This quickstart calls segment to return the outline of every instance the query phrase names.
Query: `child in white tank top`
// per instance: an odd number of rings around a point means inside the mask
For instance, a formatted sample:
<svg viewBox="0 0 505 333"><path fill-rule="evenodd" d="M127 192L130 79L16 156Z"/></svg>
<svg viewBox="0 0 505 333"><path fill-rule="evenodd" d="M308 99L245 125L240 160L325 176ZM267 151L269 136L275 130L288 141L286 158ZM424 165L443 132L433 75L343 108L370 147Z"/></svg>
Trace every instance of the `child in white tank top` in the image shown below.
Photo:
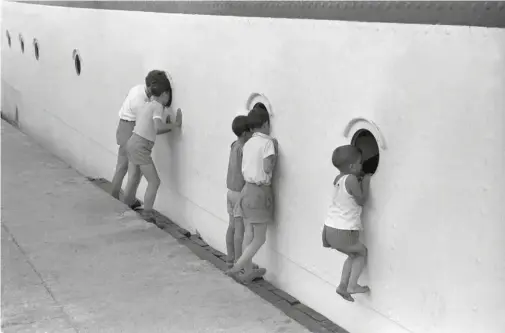
<svg viewBox="0 0 505 333"><path fill-rule="evenodd" d="M353 302L354 300L351 294L369 292L368 286L361 286L357 283L364 266L367 249L359 240L359 232L362 228L361 219L362 207L368 195L370 175L366 175L360 180L362 165L362 152L355 146L348 145L339 147L333 152L332 161L334 166L339 169L340 173L335 179L332 200L323 228L322 239L324 247L331 248L348 255L343 267L341 281L336 291L340 295L346 300Z"/></svg>

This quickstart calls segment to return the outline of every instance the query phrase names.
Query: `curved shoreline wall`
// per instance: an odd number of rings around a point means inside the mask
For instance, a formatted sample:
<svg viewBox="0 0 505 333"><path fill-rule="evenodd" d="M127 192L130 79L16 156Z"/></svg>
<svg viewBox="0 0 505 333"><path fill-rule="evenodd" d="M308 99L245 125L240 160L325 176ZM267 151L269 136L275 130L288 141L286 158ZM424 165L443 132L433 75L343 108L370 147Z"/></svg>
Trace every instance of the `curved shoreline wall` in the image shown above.
<svg viewBox="0 0 505 333"><path fill-rule="evenodd" d="M505 30L501 28L249 17L193 15L49 6L4 2L2 22L2 113L11 120L17 117L20 128L85 175L112 179L117 151L115 136L119 108L129 88L140 83L151 68L168 70L174 82L174 108L182 108L185 122L180 132L159 137L153 153L162 183L155 208L189 230L198 231L210 245L224 251L227 224L225 179L230 143L235 139L229 125L236 114L245 112L246 100L254 93L263 93L271 104L273 133L279 140L281 153L276 183L276 225L269 230L266 247L260 251L257 262L269 270L266 278L353 333L503 332L505 325L505 119ZM374 123L384 140L379 167L372 181L372 195L366 208L364 241L369 249L369 262L363 278L373 289L369 296L357 296L354 305L343 301L334 292L345 257L321 247L321 230L336 172L329 159L335 146L348 143L352 134L370 123L358 122L344 135L347 124L359 116ZM77 49L81 60L81 74L77 76L72 55ZM33 38L39 43L39 60L34 59ZM19 33L23 36L26 51L20 52ZM11 47L7 44L6 29L11 35ZM143 181L138 196L146 189Z"/></svg>

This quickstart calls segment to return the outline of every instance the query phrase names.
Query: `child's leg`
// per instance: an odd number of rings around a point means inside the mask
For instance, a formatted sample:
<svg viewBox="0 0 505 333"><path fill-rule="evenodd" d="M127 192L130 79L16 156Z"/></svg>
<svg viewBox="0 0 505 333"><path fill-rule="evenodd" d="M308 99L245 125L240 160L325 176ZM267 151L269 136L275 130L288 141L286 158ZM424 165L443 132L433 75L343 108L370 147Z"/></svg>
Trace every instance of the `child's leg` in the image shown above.
<svg viewBox="0 0 505 333"><path fill-rule="evenodd" d="M156 169L154 164L147 164L142 166L141 164L140 169L142 173L145 177L148 183L148 185L145 193L144 204L144 209L148 214L152 211L155 200L156 199L157 191L160 185L160 180Z"/></svg>
<svg viewBox="0 0 505 333"><path fill-rule="evenodd" d="M254 235L254 230L252 224L244 222L244 226L245 230L244 235L242 246L242 250L248 247L251 243L253 239ZM237 273L243 268L245 260L243 257L244 257L244 253L242 253L242 254L237 260L235 264L228 272L228 273L235 274Z"/></svg>
<svg viewBox="0 0 505 333"><path fill-rule="evenodd" d="M358 280L362 272L365 265L365 258L367 257L359 255L354 258L352 263L352 267L351 274L349 282L348 291L350 294L359 293L364 293L369 291L370 290L368 286L362 286L358 284Z"/></svg>
<svg viewBox="0 0 505 333"><path fill-rule="evenodd" d="M348 285L347 291L351 294L356 293L363 293L369 291L369 288L366 286L361 286L357 283L360 276L365 265L365 259L367 254L367 250L365 246L360 242L345 249L345 252L352 256L352 266L350 275Z"/></svg>
<svg viewBox="0 0 505 333"><path fill-rule="evenodd" d="M235 221L234 217L230 213L229 218L229 224L226 235L226 239L227 253L228 257L227 258L227 263L232 266L235 260L236 254L237 256L241 255L236 253L234 240L235 234Z"/></svg>
<svg viewBox="0 0 505 333"><path fill-rule="evenodd" d="M342 296L345 300L353 302L354 300L347 291L351 274L353 260L353 256L349 254L343 266L340 284L339 285L336 290L337 293Z"/></svg>
<svg viewBox="0 0 505 333"><path fill-rule="evenodd" d="M236 261L242 256L243 248L244 236L245 228L243 218L239 217L235 217L237 218L234 218L234 245L235 261Z"/></svg>
<svg viewBox="0 0 505 333"><path fill-rule="evenodd" d="M136 179L139 179L141 176L141 171L139 167L140 166L135 165L132 163L128 163L128 180L127 185L125 190L125 194L124 201L128 206L132 205L135 199L136 195Z"/></svg>
<svg viewBox="0 0 505 333"><path fill-rule="evenodd" d="M112 180L112 187L111 194L114 198L119 199L119 195L123 181L123 180L127 173L128 169L128 159L125 152L121 151L126 149L124 147L120 147L119 150L116 168L115 173Z"/></svg>
<svg viewBox="0 0 505 333"><path fill-rule="evenodd" d="M252 273L253 269L252 264L252 259L254 256L265 242L266 241L267 223L258 223L256 224L252 224L253 228L253 238L251 242L244 250L243 254L237 262L237 264L233 267L238 269L243 267L245 271L246 276Z"/></svg>

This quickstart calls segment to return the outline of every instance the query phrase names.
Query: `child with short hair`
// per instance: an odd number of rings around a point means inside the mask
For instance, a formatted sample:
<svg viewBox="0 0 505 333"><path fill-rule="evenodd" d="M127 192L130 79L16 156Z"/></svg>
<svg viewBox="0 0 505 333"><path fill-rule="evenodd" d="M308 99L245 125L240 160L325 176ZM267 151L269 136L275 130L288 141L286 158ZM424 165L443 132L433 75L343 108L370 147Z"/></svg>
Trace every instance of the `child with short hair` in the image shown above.
<svg viewBox="0 0 505 333"><path fill-rule="evenodd" d="M263 276L267 271L263 268L255 269L252 262L254 256L266 241L267 225L273 223L274 200L271 186L272 178L276 163L278 148L277 140L270 137L270 118L267 110L256 106L248 115L249 126L253 134L244 146L243 150L242 171L245 183L236 206L236 216L240 216L244 219L245 231L242 255L231 269L226 272L227 275L236 276L244 268L244 274L239 278L241 282L246 284L251 282L255 279Z"/></svg>
<svg viewBox="0 0 505 333"><path fill-rule="evenodd" d="M138 113L135 127L126 147L128 158L128 181L125 192L125 204L130 205L134 201L136 193L136 179L144 175L148 183L144 199L144 209L141 214L149 222L156 222L152 211L158 188L160 184L160 180L151 155L157 135L168 133L173 129L182 125L182 115L180 109L177 110L175 122L166 124L162 121L164 107L171 99L171 86L169 80L161 80L151 85L151 97L149 102L144 105Z"/></svg>
<svg viewBox="0 0 505 333"><path fill-rule="evenodd" d="M368 292L370 287L358 285L358 279L364 267L367 249L359 240L359 234L362 229L361 216L363 206L368 196L370 180L370 175L366 175L359 181L362 170L362 153L360 149L351 145L345 145L335 149L332 156L332 163L340 172L333 184L334 186L332 200L324 225L322 236L323 247L334 249L348 256L343 267L340 284L335 291L347 301L355 302L351 294Z"/></svg>
<svg viewBox="0 0 505 333"><path fill-rule="evenodd" d="M119 112L119 123L116 132L116 140L119 147L116 169L112 181L112 186L111 195L118 200L124 178L128 169L128 159L126 150L126 146L128 141L132 135L137 118L138 112L145 104L149 102L152 95L151 90L151 85L158 82L164 82L168 81L166 73L160 70L151 70L146 76L144 85L137 85L130 89L123 103ZM134 187L137 188L140 182L140 173L135 180ZM136 201L131 205L131 209L140 206L140 202ZM166 106L170 106L171 102L171 97L167 102Z"/></svg>
<svg viewBox="0 0 505 333"><path fill-rule="evenodd" d="M250 137L250 133L247 116L236 116L232 123L232 131L238 138L231 145L227 175L227 209L229 216L229 224L226 235L227 254L228 254L227 260L228 268L231 268L242 254L242 246L244 235L244 223L242 217L234 217L234 210L239 198L245 183L242 173L242 164L243 148L245 143Z"/></svg>

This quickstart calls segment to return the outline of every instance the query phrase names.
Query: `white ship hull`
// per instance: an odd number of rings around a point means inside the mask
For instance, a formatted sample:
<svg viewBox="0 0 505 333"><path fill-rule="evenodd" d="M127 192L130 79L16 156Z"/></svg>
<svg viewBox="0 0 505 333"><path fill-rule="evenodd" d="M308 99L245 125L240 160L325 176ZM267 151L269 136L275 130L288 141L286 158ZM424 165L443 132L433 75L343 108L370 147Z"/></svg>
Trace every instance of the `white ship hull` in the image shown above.
<svg viewBox="0 0 505 333"><path fill-rule="evenodd" d="M354 21L182 14L64 7L3 2L2 27L2 114L19 124L20 128L85 175L112 179L117 155L115 136L119 108L129 88L142 83L146 73L153 68L169 71L174 83L173 107L184 110L183 130L158 137L153 156L162 181L155 208L185 228L199 232L208 244L224 252L227 224L225 178L230 144L234 139L230 124L235 115L246 112L248 97L260 93L271 104L273 134L280 142L280 160L275 184L276 220L256 261L269 270L266 278L352 333L447 333L504 332L505 326L505 29L497 27L359 22ZM369 129L380 142L380 163L371 183L371 198L365 209L363 239L369 250L368 265L362 279L373 289L371 295L358 295L354 304L347 303L335 294L345 256L321 246L321 231L336 171L329 160L334 147L347 143L361 128ZM77 76L72 51L77 50L81 61L81 73ZM33 38L39 44L39 60L34 57ZM24 38L25 50L22 54L18 34ZM146 186L143 181L138 194L142 197ZM9 48L6 35L8 29L12 41Z"/></svg>

